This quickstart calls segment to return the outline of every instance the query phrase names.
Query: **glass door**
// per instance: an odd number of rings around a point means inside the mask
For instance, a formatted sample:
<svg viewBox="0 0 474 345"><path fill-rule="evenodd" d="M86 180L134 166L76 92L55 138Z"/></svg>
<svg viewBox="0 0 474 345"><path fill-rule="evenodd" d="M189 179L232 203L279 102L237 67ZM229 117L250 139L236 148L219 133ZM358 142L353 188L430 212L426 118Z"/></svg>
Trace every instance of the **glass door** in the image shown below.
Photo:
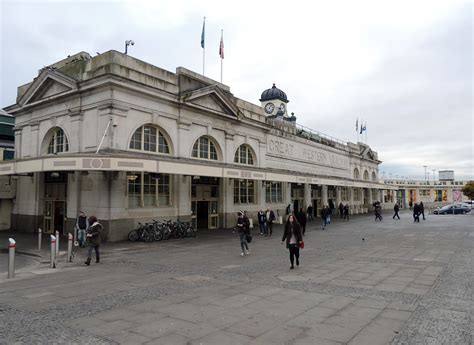
<svg viewBox="0 0 474 345"><path fill-rule="evenodd" d="M218 201L216 200L212 201L210 201L209 214L209 229L217 229L218 227Z"/></svg>
<svg viewBox="0 0 474 345"><path fill-rule="evenodd" d="M53 218L54 220L53 207L53 201L47 200L45 200L44 207L44 232L47 233L53 234L54 232L54 225Z"/></svg>

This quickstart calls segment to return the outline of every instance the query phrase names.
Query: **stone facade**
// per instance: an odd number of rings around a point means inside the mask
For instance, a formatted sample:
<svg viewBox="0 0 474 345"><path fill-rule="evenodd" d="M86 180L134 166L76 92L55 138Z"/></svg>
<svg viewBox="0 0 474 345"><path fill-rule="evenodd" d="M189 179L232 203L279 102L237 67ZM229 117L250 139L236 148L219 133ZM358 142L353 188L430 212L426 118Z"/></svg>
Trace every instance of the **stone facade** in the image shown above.
<svg viewBox="0 0 474 345"><path fill-rule="evenodd" d="M116 51L110 51L94 57L82 52L42 69L32 82L18 88L17 103L5 109L15 117L15 161L0 163L0 175L16 175L19 181L12 213L12 228L33 231L40 226L48 232L58 228L64 232L71 231L78 211L83 210L89 215L95 214L104 225L108 240L120 240L140 222L156 219L178 219L193 222L195 226L213 228L234 226L237 210L246 210L252 218L259 209L270 207L283 216L288 205L298 208L313 204L317 215L322 205L348 203L352 213L366 213L374 200L383 200L384 191L395 188L379 182L377 153L363 143L345 143L302 128L285 118L271 118L262 107L234 97L227 86L181 67L172 73Z"/></svg>

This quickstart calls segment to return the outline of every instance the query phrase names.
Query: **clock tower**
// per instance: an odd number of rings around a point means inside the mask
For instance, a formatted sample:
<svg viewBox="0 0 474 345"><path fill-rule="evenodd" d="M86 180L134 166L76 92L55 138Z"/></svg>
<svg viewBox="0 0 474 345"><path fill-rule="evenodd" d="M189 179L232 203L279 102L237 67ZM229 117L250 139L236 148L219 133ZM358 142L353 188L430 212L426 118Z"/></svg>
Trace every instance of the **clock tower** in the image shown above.
<svg viewBox="0 0 474 345"><path fill-rule="evenodd" d="M273 86L263 92L260 99L261 105L263 108L267 117L287 117L287 105L288 101L287 96L283 91L279 89L273 83Z"/></svg>

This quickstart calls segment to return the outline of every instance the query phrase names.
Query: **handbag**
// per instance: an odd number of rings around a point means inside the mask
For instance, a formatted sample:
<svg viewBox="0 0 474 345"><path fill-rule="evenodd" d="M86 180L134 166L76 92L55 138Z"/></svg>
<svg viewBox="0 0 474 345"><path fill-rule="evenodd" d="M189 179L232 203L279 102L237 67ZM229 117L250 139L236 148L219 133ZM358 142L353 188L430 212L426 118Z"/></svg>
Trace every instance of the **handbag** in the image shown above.
<svg viewBox="0 0 474 345"><path fill-rule="evenodd" d="M250 234L246 236L246 240L248 244L249 243L252 241L252 234L251 236Z"/></svg>
<svg viewBox="0 0 474 345"><path fill-rule="evenodd" d="M303 240L299 242L299 247L302 249L304 249L304 241Z"/></svg>

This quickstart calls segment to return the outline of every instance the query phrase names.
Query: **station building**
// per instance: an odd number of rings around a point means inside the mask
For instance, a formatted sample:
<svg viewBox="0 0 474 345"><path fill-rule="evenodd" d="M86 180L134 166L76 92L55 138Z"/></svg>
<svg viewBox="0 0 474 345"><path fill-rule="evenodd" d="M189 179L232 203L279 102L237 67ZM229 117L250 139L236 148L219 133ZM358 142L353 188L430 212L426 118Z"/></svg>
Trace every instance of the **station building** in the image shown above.
<svg viewBox="0 0 474 345"><path fill-rule="evenodd" d="M312 204L317 216L323 205L349 204L352 214L367 213L374 200L386 201L385 195L398 188L379 182L379 159L377 153L365 144L344 142L298 125L294 114L288 114L288 95L274 85L261 94L259 106L235 97L228 86L181 67L173 73L116 51L111 51L92 57L84 51L41 69L37 77L28 84L18 87L16 103L4 109L15 118L15 160L0 162L0 175L15 177L17 184L11 219L11 228L30 232L40 228L47 232L58 230L64 233L72 231L78 211L83 210L89 215L96 215L104 226L105 236L110 241L125 239L128 232L142 222L158 219L178 219L193 222L195 227L212 229L235 226L237 210L245 210L253 219L259 210L269 207L283 216L288 205L296 210Z"/></svg>

